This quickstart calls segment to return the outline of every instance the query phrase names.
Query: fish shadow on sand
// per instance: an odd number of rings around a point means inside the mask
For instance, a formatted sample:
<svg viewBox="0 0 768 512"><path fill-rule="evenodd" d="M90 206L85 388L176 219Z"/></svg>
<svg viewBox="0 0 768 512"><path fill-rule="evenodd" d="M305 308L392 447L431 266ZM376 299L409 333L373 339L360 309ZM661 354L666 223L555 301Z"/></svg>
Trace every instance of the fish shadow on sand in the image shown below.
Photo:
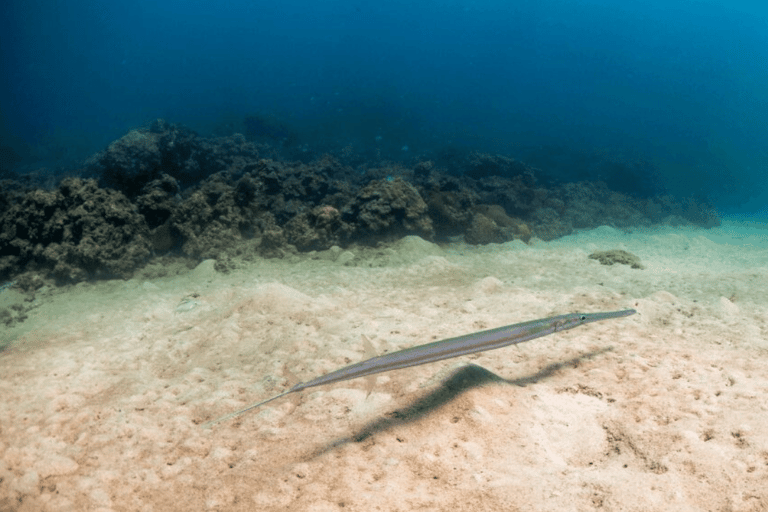
<svg viewBox="0 0 768 512"><path fill-rule="evenodd" d="M547 378L566 367L576 367L581 362L613 350L613 347L607 347L599 350L587 352L569 359L548 365L536 373L516 379L505 379L479 365L471 364L458 368L447 377L438 387L406 406L392 411L381 417L368 423L349 436L334 440L311 454L308 458L315 458L349 443L360 443L377 434L391 429L395 427L416 421L436 411L468 390L490 383L503 382L523 387Z"/></svg>

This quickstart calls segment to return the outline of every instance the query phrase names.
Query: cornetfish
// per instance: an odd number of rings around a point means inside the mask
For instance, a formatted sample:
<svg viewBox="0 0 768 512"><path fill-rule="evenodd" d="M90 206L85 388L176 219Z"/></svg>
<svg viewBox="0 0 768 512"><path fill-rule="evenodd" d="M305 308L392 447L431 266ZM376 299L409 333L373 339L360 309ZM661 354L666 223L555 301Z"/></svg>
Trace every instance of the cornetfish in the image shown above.
<svg viewBox="0 0 768 512"><path fill-rule="evenodd" d="M637 313L633 308L619 311L591 313L573 313L514 324L420 345L364 360L305 382L299 383L282 393L212 421L205 423L202 427L209 427L215 424L235 417L284 396L312 387L339 382L380 373L424 364L465 355L496 349L516 344L597 321L628 316ZM363 341L369 346L369 342L364 336Z"/></svg>

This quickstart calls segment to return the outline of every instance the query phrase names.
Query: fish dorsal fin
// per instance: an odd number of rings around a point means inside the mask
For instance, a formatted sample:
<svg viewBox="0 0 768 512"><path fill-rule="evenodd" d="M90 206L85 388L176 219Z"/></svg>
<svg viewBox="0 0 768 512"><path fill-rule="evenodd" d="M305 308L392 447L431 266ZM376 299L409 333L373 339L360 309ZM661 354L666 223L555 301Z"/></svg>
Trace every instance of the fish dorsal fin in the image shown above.
<svg viewBox="0 0 768 512"><path fill-rule="evenodd" d="M370 359L376 357L378 355L369 338L365 335L361 335L363 345L366 359ZM376 383L376 374L366 376L366 398L369 397Z"/></svg>

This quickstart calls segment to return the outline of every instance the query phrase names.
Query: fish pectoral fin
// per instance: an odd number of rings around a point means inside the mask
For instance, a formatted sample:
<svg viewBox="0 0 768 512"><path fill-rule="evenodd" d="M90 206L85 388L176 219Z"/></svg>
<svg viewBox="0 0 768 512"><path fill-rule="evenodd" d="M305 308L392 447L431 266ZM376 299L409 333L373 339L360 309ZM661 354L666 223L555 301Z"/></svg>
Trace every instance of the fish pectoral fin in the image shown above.
<svg viewBox="0 0 768 512"><path fill-rule="evenodd" d="M375 386L377 380L375 375L370 375L366 377L366 399L369 397L373 390Z"/></svg>
<svg viewBox="0 0 768 512"><path fill-rule="evenodd" d="M361 335L362 342L366 359L369 359L378 356L378 354L371 341L367 336Z"/></svg>

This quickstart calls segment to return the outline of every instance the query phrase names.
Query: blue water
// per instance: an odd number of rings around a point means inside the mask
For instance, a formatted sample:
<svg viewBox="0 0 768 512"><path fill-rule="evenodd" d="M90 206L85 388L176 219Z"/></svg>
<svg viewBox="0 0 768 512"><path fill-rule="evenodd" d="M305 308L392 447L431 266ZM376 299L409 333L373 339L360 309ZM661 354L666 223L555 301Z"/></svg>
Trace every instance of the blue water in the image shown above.
<svg viewBox="0 0 768 512"><path fill-rule="evenodd" d="M13 162L78 160L134 128L161 116L207 135L252 113L275 117L298 132L307 146L329 143L378 148L391 155L412 155L459 146L539 159L551 149L565 158L558 171L568 180L568 154L605 154L654 163L656 185L676 195L705 195L725 212L748 214L765 210L768 119L768 3L731 0L547 0L423 1L283 0L277 1L121 0L7 0L2 6L2 87L0 94L2 157Z"/></svg>

